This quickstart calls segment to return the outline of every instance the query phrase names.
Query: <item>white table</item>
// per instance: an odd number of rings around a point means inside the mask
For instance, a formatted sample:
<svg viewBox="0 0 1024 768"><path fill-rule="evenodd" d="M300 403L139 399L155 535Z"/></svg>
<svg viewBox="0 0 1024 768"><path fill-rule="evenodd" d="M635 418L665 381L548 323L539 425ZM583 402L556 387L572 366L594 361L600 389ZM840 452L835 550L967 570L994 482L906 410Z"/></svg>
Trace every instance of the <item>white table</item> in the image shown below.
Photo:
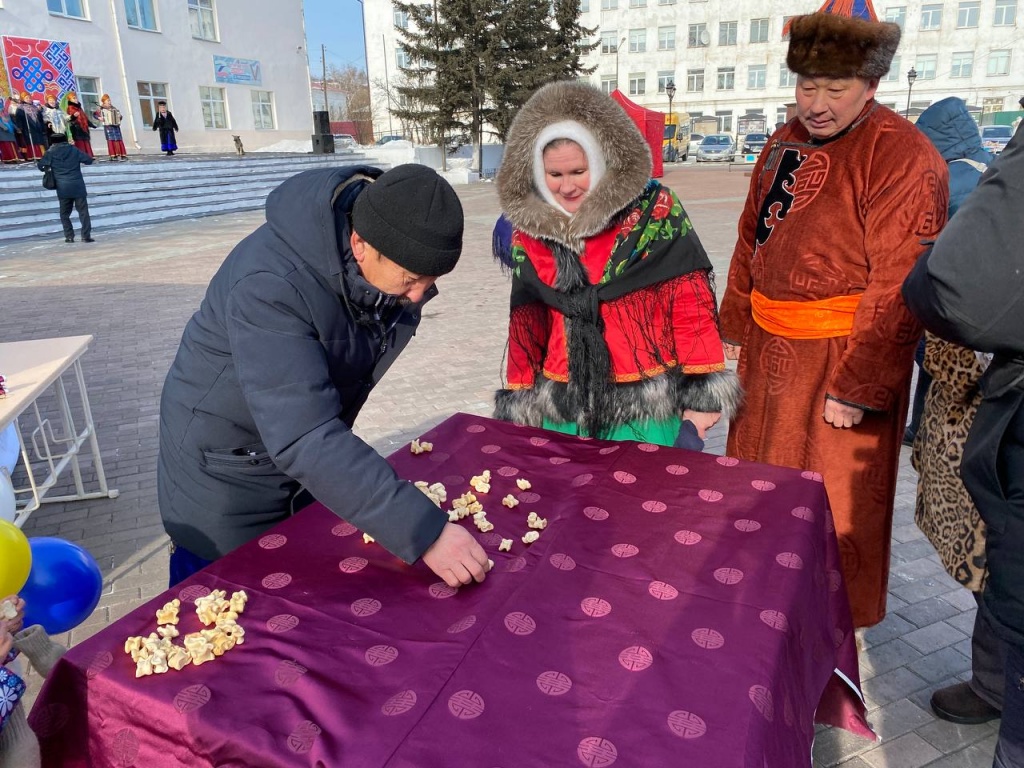
<svg viewBox="0 0 1024 768"><path fill-rule="evenodd" d="M0 343L0 372L5 378L6 398L0 398L0 432L12 422L16 425L21 444L21 453L28 478L28 486L15 489L17 508L14 524L21 527L30 514L46 502L62 502L101 498L117 498L119 491L108 488L80 359L93 339L91 335ZM78 455L87 440L99 489L87 492L83 483ZM69 464L72 470L75 487L75 494L46 497L47 491L54 486ZM79 431L63 379L66 373L74 376L80 396L80 415L83 425ZM39 397L51 389L56 400L60 423L44 418L38 404ZM23 421L34 419L35 424L26 435L18 420L23 416ZM40 483L35 476L45 469L45 477Z"/></svg>

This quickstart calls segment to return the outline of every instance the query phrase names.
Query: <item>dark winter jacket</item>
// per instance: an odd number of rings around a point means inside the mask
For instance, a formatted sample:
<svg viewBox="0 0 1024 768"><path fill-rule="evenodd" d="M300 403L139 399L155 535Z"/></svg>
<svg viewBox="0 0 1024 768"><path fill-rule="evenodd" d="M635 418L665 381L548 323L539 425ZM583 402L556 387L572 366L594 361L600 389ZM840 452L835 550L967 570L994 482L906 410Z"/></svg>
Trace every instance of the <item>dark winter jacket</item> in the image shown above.
<svg viewBox="0 0 1024 768"><path fill-rule="evenodd" d="M85 182L81 169L81 164L91 164L95 161L76 147L65 142L56 142L49 147L42 158L37 161L38 169L43 170L48 167L52 167L57 185L56 193L59 198L85 198L87 194Z"/></svg>
<svg viewBox="0 0 1024 768"><path fill-rule="evenodd" d="M382 546L409 563L417 559L437 538L448 519L423 493L397 476L385 460L350 430L370 392L414 334L421 318L421 305L389 304L352 269L347 216L359 192L382 171L367 166L306 171L290 178L270 194L266 207L267 222L235 247L213 278L201 306L185 328L179 350L167 377L161 399L158 497L165 528L173 540L204 559L215 559L258 535L289 515L291 501L301 486L343 518L374 537Z"/></svg>
<svg viewBox="0 0 1024 768"><path fill-rule="evenodd" d="M994 359L980 382L984 398L975 417L961 466L961 476L987 526L986 551L990 575L981 605L1008 641L1024 647L1024 515L1024 249L1024 218L1019 214L1024 204L1024 138L1018 131L942 233L929 254L921 259L902 287L906 303L930 331L969 348L994 353Z"/></svg>
<svg viewBox="0 0 1024 768"><path fill-rule="evenodd" d="M161 140L165 140L169 136L173 136L175 132L180 130L172 113L169 110L164 116L158 112L153 122L153 130L159 132Z"/></svg>
<svg viewBox="0 0 1024 768"><path fill-rule="evenodd" d="M948 97L933 104L922 113L915 124L925 134L947 163L949 174L950 194L948 215L952 217L967 196L976 186L981 175L994 158L983 149L978 125L970 115L963 100L956 97Z"/></svg>

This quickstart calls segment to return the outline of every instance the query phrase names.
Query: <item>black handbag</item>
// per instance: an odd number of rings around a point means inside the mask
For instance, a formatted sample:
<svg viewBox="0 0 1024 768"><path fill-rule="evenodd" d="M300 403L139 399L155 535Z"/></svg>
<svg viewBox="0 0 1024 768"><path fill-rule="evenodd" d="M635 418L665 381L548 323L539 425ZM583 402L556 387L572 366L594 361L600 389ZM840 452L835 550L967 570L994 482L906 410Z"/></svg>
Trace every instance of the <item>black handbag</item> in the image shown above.
<svg viewBox="0 0 1024 768"><path fill-rule="evenodd" d="M52 167L47 166L43 171L42 185L45 189L52 190L56 190L57 186L55 176Z"/></svg>

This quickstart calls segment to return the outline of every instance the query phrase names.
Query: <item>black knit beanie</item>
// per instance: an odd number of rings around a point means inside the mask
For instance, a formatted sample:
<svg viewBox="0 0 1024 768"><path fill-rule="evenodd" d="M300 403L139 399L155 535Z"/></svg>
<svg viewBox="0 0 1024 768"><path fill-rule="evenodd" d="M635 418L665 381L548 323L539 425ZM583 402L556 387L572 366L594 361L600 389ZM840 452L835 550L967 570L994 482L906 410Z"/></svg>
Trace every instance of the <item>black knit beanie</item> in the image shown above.
<svg viewBox="0 0 1024 768"><path fill-rule="evenodd" d="M464 225L464 216L460 201L451 185L431 168L416 164L404 164L385 172L359 194L352 209L352 228L382 255L413 273L422 276L440 276L453 270L461 254Z"/></svg>

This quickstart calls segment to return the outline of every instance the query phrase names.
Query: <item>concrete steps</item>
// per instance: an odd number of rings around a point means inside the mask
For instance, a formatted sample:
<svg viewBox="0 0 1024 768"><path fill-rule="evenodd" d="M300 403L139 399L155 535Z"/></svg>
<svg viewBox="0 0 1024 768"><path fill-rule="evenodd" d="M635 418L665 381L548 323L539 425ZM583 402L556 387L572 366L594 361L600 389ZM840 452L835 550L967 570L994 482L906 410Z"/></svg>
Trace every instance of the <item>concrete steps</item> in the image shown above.
<svg viewBox="0 0 1024 768"><path fill-rule="evenodd" d="M93 165L83 167L94 230L101 232L105 229L260 208L272 190L290 176L308 169L362 164L370 162L357 151L347 150L331 155L315 155L251 153L241 157L233 155L207 155L147 156L115 162L99 157ZM0 167L0 243L61 233L56 194L41 185L41 172L33 165ZM77 216L73 213L72 220L77 230Z"/></svg>

